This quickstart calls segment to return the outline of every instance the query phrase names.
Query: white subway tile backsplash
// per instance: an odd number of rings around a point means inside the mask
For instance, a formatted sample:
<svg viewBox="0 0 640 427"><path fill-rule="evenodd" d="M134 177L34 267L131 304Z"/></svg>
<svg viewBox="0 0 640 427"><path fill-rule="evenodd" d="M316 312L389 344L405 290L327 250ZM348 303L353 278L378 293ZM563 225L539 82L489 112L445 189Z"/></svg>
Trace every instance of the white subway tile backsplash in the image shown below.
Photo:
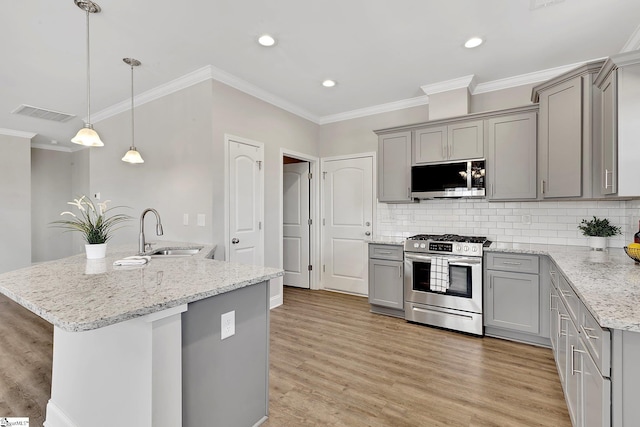
<svg viewBox="0 0 640 427"><path fill-rule="evenodd" d="M632 240L640 219L640 200L620 201L520 202L491 202L475 199L460 199L458 200L432 200L411 204L390 204L378 203L377 208L377 235L404 238L421 233L450 233L470 235L484 235L494 241L524 244L559 244L577 246L587 246L587 240L576 227L581 220L596 216L609 219L611 223L622 228L623 235L610 237L609 247L622 247Z"/></svg>

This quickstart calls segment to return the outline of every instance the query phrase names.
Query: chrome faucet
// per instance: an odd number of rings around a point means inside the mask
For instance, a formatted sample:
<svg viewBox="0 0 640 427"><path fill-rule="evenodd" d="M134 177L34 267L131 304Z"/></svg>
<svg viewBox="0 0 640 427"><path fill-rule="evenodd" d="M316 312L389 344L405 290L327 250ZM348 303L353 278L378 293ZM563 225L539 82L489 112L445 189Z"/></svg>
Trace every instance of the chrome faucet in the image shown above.
<svg viewBox="0 0 640 427"><path fill-rule="evenodd" d="M156 227L156 233L159 237L163 235L163 229L161 221L159 214L155 209L151 208L146 208L142 213L140 217L140 223L139 246L139 253L142 254L147 251L147 245L145 241L144 226L144 218L147 212L152 212L155 214L157 222Z"/></svg>

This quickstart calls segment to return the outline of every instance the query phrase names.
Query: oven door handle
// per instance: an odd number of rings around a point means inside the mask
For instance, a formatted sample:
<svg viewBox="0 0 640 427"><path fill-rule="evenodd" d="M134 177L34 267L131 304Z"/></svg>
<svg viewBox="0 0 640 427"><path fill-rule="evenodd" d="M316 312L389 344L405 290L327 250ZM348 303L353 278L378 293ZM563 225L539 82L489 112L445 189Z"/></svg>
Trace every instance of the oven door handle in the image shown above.
<svg viewBox="0 0 640 427"><path fill-rule="evenodd" d="M449 265L458 266L466 266L471 267L481 265L482 261L482 258L461 258L453 256L451 257L442 257L448 259ZM409 254L405 253L405 260L409 261L428 262L432 261L435 256L431 255L413 254Z"/></svg>

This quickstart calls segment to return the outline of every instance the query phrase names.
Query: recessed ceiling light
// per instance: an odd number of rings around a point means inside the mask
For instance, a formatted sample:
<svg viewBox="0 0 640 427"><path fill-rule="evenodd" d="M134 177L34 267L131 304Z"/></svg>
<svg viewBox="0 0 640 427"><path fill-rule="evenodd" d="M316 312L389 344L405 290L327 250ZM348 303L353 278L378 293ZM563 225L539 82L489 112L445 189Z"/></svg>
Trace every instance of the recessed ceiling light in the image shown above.
<svg viewBox="0 0 640 427"><path fill-rule="evenodd" d="M336 86L336 81L329 79L325 80L322 83L323 86L328 88Z"/></svg>
<svg viewBox="0 0 640 427"><path fill-rule="evenodd" d="M474 48L482 44L483 43L483 39L479 37L472 37L465 42L464 46L467 48Z"/></svg>
<svg viewBox="0 0 640 427"><path fill-rule="evenodd" d="M268 34L264 34L258 38L258 43L263 46L268 47L270 47L276 44L276 41L274 37Z"/></svg>

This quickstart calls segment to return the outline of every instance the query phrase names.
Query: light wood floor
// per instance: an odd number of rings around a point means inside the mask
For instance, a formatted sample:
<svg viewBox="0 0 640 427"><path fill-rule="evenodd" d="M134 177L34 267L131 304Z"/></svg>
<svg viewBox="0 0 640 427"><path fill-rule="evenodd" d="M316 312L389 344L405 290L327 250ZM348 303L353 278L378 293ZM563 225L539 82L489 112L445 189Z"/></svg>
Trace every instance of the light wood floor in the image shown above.
<svg viewBox="0 0 640 427"><path fill-rule="evenodd" d="M30 425L38 427L44 423L46 405L50 396L53 343L53 328L51 324L0 294L0 417L30 417Z"/></svg>
<svg viewBox="0 0 640 427"><path fill-rule="evenodd" d="M354 427L451 426L571 426L550 350L489 338L479 338L408 323L403 320L371 314L365 298L328 292L285 288L284 305L271 311L270 419L263 425L268 427L309 426ZM30 416L32 426L41 426L50 392L52 343L52 326L0 294L0 416Z"/></svg>
<svg viewBox="0 0 640 427"><path fill-rule="evenodd" d="M570 422L551 350L490 338L481 338L408 323L403 320L368 313L369 306L365 298L328 292L285 288L284 305L271 311L270 419L265 426L393 426L537 426L570 427Z"/></svg>

